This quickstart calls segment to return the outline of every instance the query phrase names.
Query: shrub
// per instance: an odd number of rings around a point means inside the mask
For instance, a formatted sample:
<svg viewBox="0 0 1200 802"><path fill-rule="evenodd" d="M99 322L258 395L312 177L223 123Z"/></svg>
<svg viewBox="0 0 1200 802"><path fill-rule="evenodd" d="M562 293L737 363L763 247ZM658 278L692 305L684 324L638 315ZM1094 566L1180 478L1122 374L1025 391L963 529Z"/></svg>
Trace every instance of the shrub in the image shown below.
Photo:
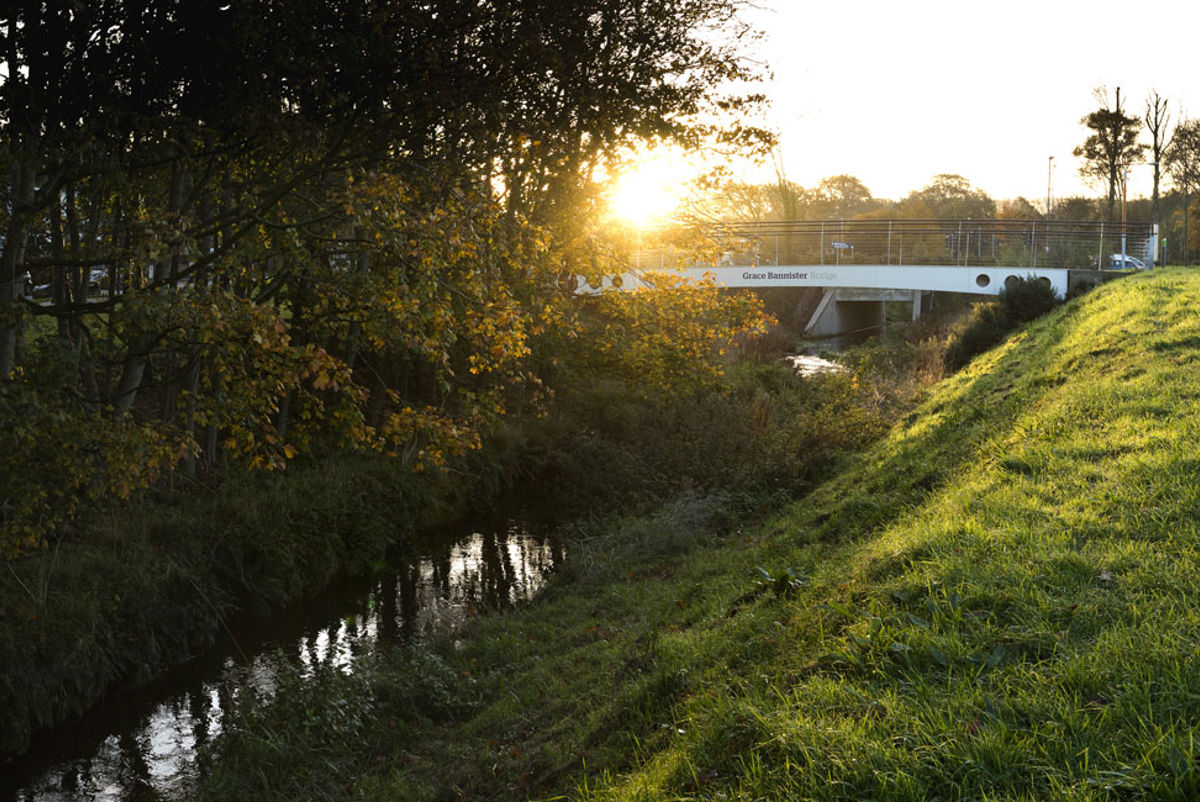
<svg viewBox="0 0 1200 802"><path fill-rule="evenodd" d="M952 331L943 359L946 370L953 371L960 369L970 362L973 357L993 347L1003 340L1012 327L1005 308L1000 303L991 301L975 305L960 325Z"/></svg>
<svg viewBox="0 0 1200 802"><path fill-rule="evenodd" d="M917 401L921 387L941 377L941 355L937 341L914 343L896 340L867 346L839 355L842 371L804 378L781 359L766 361L744 359L728 363L717 387L706 391L648 398L637 382L581 376L560 388L547 418L512 422L503 442L521 452L509 460L526 478L524 496L537 491L551 503L558 499L573 509L601 509L616 503L651 502L680 492L793 494L805 490L838 465L839 460L885 433L896 411Z"/></svg>
<svg viewBox="0 0 1200 802"><path fill-rule="evenodd" d="M1039 278L1027 277L1008 284L995 301L975 305L968 316L952 331L944 356L944 367L950 371L958 370L970 362L973 357L999 344L1013 329L1050 311L1058 302L1057 295L1049 282Z"/></svg>
<svg viewBox="0 0 1200 802"><path fill-rule="evenodd" d="M1051 310L1058 302L1058 297L1048 279L1029 277L1011 283L999 294L999 302L1003 306L1011 324L1015 326L1037 318Z"/></svg>

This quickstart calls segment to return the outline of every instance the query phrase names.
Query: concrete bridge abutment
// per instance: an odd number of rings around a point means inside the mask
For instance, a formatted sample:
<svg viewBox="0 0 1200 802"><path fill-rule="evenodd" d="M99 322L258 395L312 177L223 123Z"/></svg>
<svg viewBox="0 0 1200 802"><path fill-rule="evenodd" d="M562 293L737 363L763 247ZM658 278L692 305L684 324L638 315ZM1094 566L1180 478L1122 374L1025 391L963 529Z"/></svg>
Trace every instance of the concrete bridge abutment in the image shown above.
<svg viewBox="0 0 1200 802"><path fill-rule="evenodd" d="M912 303L912 320L918 320L922 314L931 311L933 292L913 290L847 288L826 288L809 318L804 330L805 337L829 337L860 333L874 333L884 330L886 323L886 302Z"/></svg>

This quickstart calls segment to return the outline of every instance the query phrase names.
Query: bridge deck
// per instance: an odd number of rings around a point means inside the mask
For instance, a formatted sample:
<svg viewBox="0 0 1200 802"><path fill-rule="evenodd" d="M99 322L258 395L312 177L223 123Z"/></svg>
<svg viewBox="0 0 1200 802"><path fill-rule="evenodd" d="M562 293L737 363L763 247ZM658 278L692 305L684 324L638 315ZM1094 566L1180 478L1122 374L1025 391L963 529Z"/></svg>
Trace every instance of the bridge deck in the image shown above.
<svg viewBox="0 0 1200 802"><path fill-rule="evenodd" d="M1109 269L1114 254L1126 254L1151 264L1157 248L1157 229L1150 224L1110 222L994 219L989 220L869 219L855 220L743 222L701 226L699 232L721 255L710 264L696 263L693 249L654 244L652 235L642 234L629 258L629 271L617 282L605 279L603 286L638 287L644 271L665 270L696 277L709 273L724 287L791 286L996 294L1017 278L1032 276L1048 281L1061 296L1068 291L1069 271Z"/></svg>
<svg viewBox="0 0 1200 802"><path fill-rule="evenodd" d="M1069 271L1065 268L1029 267L1006 265L978 266L930 265L801 265L694 268L682 268L672 271L697 279L710 274L719 285L729 287L815 287L950 292L993 295L1020 278L1033 277L1047 281L1061 297L1068 292Z"/></svg>

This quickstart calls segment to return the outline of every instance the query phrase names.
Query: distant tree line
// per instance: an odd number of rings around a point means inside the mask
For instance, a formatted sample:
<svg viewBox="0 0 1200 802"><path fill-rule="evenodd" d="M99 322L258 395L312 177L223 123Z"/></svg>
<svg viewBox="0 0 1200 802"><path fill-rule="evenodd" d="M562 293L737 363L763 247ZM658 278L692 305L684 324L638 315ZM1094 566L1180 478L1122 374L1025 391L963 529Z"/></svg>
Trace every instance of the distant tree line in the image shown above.
<svg viewBox="0 0 1200 802"><path fill-rule="evenodd" d="M997 202L962 176L954 174L938 174L924 187L897 201L876 198L860 180L850 175L838 175L823 179L816 187L809 189L788 180L781 175L773 184L734 183L698 203L695 212L700 218L730 220L813 220L891 218L985 219L997 217L1026 218L1032 219L1041 216L1036 208L1024 198Z"/></svg>
<svg viewBox="0 0 1200 802"><path fill-rule="evenodd" d="M763 184L732 183L696 204L694 212L702 220L814 220L891 218L977 219L986 218L1080 220L1158 223L1168 260L1186 262L1200 252L1200 119L1172 120L1168 100L1153 91L1146 100L1143 117L1127 114L1118 88L1112 101L1102 87L1094 92L1098 107L1079 122L1090 133L1073 154L1081 160L1080 175L1106 192L1102 198L1075 196L1054 199L1052 208L1040 207L1023 197L996 201L958 174L937 174L923 187L898 200L878 199L858 178L846 174L827 177L810 189L790 181L777 166L775 182ZM1152 198L1127 199L1124 185L1131 169L1150 169L1153 175Z"/></svg>

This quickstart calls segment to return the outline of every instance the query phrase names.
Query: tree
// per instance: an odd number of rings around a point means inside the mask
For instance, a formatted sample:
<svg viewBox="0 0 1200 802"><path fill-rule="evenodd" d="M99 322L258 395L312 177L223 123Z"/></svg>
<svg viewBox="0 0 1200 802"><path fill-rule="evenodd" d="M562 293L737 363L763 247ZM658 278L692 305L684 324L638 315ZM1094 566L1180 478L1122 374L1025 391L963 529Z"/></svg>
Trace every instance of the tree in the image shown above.
<svg viewBox="0 0 1200 802"><path fill-rule="evenodd" d="M1120 89L1117 88L1113 107L1109 107L1107 90L1101 87L1093 91L1100 107L1081 119L1081 124L1093 132L1084 142L1072 152L1075 156L1084 160L1079 170L1080 175L1086 179L1103 182L1107 188L1108 217L1113 218L1117 193L1124 186L1122 168L1141 157L1145 147L1137 142L1142 122L1138 118L1128 116L1122 111Z"/></svg>
<svg viewBox="0 0 1200 802"><path fill-rule="evenodd" d="M1152 140L1150 145L1153 169L1152 222L1157 226L1160 221L1159 203L1160 193L1160 178L1164 165L1165 155L1171 144L1173 133L1170 127L1170 117L1167 100L1159 96L1158 91L1153 91L1147 99L1144 122Z"/></svg>
<svg viewBox="0 0 1200 802"><path fill-rule="evenodd" d="M1057 199L1055 203L1055 215L1057 219L1073 221L1092 221L1100 219L1100 211L1097 200L1089 197L1077 196Z"/></svg>
<svg viewBox="0 0 1200 802"><path fill-rule="evenodd" d="M930 183L921 190L910 193L906 201L918 203L928 208L935 217L945 219L985 219L994 217L996 213L996 203L982 190L974 189L966 178L955 174L939 174L934 176Z"/></svg>
<svg viewBox="0 0 1200 802"><path fill-rule="evenodd" d="M1002 219L1038 220L1041 216L1033 204L1021 195L1017 199L1001 201L997 206L996 217Z"/></svg>
<svg viewBox="0 0 1200 802"><path fill-rule="evenodd" d="M878 206L878 202L873 198L869 189L858 179L853 176L843 174L823 178L814 191L813 211L811 215L813 219L847 219L870 211Z"/></svg>
<svg viewBox="0 0 1200 802"><path fill-rule="evenodd" d="M536 348L577 324L577 303L558 279L579 269L592 209L592 177L640 140L745 148L770 139L746 120L761 98L737 89L757 72L741 52L753 34L735 21L742 0L514 0L508 3L233 0L15 0L0 13L0 158L8 183L0 187L0 506L0 544L28 545L75 509L66 496L127 494L175 467L215 470L221 456L253 467L280 468L296 453L320 443L378 449L426 467L478 445L488 426L519 404L534 403L543 391ZM45 469L55 493L40 493L16 482L41 478L20 468L20 457L34 449L63 458ZM54 288L48 302L19 298L19 278L26 269ZM19 347L29 315L52 318L54 335Z"/></svg>
<svg viewBox="0 0 1200 802"><path fill-rule="evenodd" d="M692 203L689 214L698 224L703 225L718 222L736 222L779 221L804 219L811 202L811 192L777 173L777 181L769 184L752 184L741 182L730 182L720 184Z"/></svg>
<svg viewBox="0 0 1200 802"><path fill-rule="evenodd" d="M770 142L771 136L748 122L763 97L753 93L728 92L723 88L758 79L758 68L741 55L756 35L736 16L742 0L570 0L549 4L535 0L521 0L495 12L483 32L486 84L491 91L481 97L477 114L495 125L494 151L487 156L509 212L543 223L566 224L574 218L566 210L587 192L591 177L632 142L670 142L694 149L703 144L721 148L755 146Z"/></svg>
<svg viewBox="0 0 1200 802"><path fill-rule="evenodd" d="M1168 172L1176 185L1184 194L1183 219L1184 262L1187 263L1190 254L1189 225L1191 198L1200 188L1200 119L1185 119L1177 125L1170 146L1166 152L1165 160Z"/></svg>

